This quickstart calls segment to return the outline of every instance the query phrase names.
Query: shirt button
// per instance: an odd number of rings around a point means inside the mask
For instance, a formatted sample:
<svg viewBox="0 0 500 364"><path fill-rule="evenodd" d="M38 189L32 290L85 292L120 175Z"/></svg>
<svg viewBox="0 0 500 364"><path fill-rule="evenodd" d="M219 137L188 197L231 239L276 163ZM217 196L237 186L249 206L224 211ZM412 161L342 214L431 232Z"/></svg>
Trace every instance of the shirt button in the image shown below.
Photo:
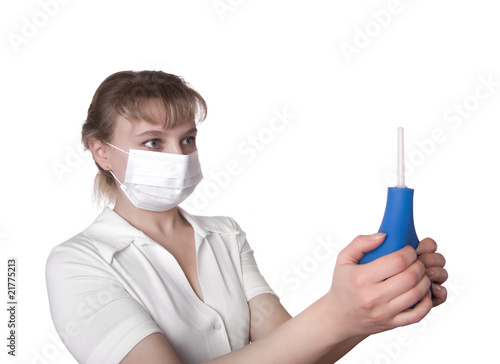
<svg viewBox="0 0 500 364"><path fill-rule="evenodd" d="M213 327L213 329L218 331L221 330L222 326L222 324L220 323L216 323Z"/></svg>

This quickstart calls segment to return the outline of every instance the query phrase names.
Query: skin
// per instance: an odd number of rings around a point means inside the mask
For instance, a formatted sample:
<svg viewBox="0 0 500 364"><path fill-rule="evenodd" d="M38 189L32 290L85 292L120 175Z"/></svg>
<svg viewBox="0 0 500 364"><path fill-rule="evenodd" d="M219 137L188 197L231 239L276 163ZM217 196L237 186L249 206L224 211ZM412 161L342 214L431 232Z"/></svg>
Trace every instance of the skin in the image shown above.
<svg viewBox="0 0 500 364"><path fill-rule="evenodd" d="M297 316L292 318L274 295L262 294L249 301L250 318L250 338L253 343L208 363L333 363L343 356L367 336L420 321L434 307L446 301L447 291L442 285L447 279L444 256L436 252L437 244L430 237L422 240L417 250L407 247L365 265L358 265L359 258L384 242L385 234L359 235L338 255L331 286L328 292ZM198 278L193 229L175 208L165 212L154 212L138 209L130 203L118 187L118 194L114 210L127 221L159 243L177 259L195 293L203 301L203 296ZM181 154L190 154L196 150L196 126L194 121L186 121L170 129L143 121L131 122L119 116L116 121L113 137L110 143L124 150L139 149ZM131 350L121 363L180 363L173 349L162 334L156 333L145 338ZM90 140L89 148L95 160L103 169L112 171L121 182L124 178L127 161L127 155L98 140ZM162 117L162 109L156 108L157 116ZM428 291L432 281L433 297ZM407 309L418 302L414 309Z"/></svg>

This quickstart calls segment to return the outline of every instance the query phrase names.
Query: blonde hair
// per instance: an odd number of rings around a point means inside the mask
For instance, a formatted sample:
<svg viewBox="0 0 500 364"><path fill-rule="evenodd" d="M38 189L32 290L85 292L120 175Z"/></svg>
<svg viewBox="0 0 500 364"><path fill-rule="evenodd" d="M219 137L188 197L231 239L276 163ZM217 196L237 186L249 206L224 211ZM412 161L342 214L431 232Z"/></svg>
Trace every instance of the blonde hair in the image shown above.
<svg viewBox="0 0 500 364"><path fill-rule="evenodd" d="M104 142L110 142L113 137L114 125L117 117L121 116L132 122L142 120L155 124L162 123L165 128L171 128L180 122L192 120L198 123L206 119L207 105L202 96L180 77L160 71L121 71L113 74L105 79L98 88L95 93L89 108L87 118L82 127L82 140L85 150L89 150L89 140L94 139ZM116 196L116 184L110 172L105 170L96 162L98 170L94 183L94 197L97 202L106 204L115 200ZM152 111L150 105L151 101L159 102L164 107L165 120L158 120L158 114Z"/></svg>

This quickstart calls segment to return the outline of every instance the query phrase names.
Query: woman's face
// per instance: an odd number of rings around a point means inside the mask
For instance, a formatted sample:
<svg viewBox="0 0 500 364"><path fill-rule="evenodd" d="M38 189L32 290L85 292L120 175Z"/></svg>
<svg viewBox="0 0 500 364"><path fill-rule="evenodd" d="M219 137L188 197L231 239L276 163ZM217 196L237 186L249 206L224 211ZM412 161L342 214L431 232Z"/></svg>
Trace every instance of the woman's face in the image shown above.
<svg viewBox="0 0 500 364"><path fill-rule="evenodd" d="M110 143L119 148L127 152L131 149L136 149L167 153L189 155L197 150L196 143L197 128L194 120L181 122L174 127L168 129L164 128L162 124L152 124L143 120L131 122L124 118L119 116L115 122L115 128L113 138ZM119 180L123 181L127 164L128 155L110 146L106 146L109 164L109 167Z"/></svg>

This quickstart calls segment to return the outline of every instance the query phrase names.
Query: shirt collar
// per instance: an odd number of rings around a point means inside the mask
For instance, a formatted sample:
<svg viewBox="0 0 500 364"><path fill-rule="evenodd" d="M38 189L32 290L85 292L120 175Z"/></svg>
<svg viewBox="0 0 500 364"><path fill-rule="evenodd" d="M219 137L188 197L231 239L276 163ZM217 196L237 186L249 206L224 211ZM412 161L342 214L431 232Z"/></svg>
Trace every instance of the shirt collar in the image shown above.
<svg viewBox="0 0 500 364"><path fill-rule="evenodd" d="M109 207L106 207L90 226L85 230L85 234L91 238L99 250L103 258L110 264L114 254L119 251L124 249L134 242L136 242L141 245L148 244L157 244L153 240L141 231L130 224L124 219ZM178 206L179 213L190 223L196 234L202 239L206 238L211 232L227 235L236 235L242 232L228 222L226 218L222 218L203 216L196 216L192 215Z"/></svg>

